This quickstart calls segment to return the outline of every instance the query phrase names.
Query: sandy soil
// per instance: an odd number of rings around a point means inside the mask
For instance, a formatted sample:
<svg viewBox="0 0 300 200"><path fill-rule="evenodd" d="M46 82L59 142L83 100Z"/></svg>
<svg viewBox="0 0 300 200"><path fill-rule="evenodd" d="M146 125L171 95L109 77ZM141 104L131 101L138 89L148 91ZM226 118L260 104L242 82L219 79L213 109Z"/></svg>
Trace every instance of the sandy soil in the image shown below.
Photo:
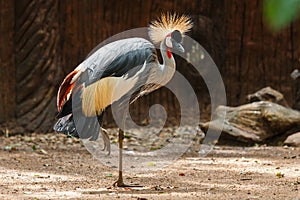
<svg viewBox="0 0 300 200"><path fill-rule="evenodd" d="M152 199L295 199L300 199L300 148L286 147L271 147L265 146L243 147L216 146L212 152L205 157L201 157L196 153L187 154L180 158L171 166L149 173L124 173L127 183L138 183L144 186L140 188L116 188L111 186L117 178L117 168L110 168L101 164L98 160L94 159L81 143L81 141L54 134L43 135L21 136L5 138L0 136L0 199L137 199L141 200Z"/></svg>

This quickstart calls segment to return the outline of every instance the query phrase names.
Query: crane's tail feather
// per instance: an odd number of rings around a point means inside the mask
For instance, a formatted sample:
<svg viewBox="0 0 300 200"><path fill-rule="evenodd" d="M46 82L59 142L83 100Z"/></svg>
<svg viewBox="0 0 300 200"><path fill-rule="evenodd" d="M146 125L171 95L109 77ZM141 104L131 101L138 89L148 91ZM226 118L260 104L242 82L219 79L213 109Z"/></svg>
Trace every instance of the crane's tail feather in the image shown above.
<svg viewBox="0 0 300 200"><path fill-rule="evenodd" d="M103 119L103 113L96 118L94 117L86 117L77 113L75 118L74 120L73 114L70 114L62 117L58 119L53 128L56 132L65 134L66 135L73 137L84 139L88 139L92 141L96 141L99 137L100 132L104 143L104 149L110 152L110 149L109 138L106 130L105 130L100 127L102 123Z"/></svg>
<svg viewBox="0 0 300 200"><path fill-rule="evenodd" d="M101 114L97 116L97 119L89 117L83 119L81 118L76 117L77 124L78 130L79 130L81 134L78 134L72 114L67 115L60 118L58 120L55 124L53 128L56 132L65 134L66 135L70 137L73 137L83 139L88 139L91 141L96 141L99 137L100 132L103 142L103 151L107 151L107 155L110 155L111 151L110 138L109 138L107 130L106 130L101 127L100 126L103 120L103 116L104 112L101 113Z"/></svg>
<svg viewBox="0 0 300 200"><path fill-rule="evenodd" d="M74 123L72 114L70 114L65 116L64 116L58 119L58 120L55 124L53 128L55 132L62 133L69 136L79 138L79 136Z"/></svg>
<svg viewBox="0 0 300 200"><path fill-rule="evenodd" d="M75 70L71 72L70 72L63 81L59 88L57 96L57 107L59 112L62 108L64 104L67 100L69 100L71 94L75 84L75 80L73 80L78 78L78 76L82 73L78 73L78 72L79 71Z"/></svg>

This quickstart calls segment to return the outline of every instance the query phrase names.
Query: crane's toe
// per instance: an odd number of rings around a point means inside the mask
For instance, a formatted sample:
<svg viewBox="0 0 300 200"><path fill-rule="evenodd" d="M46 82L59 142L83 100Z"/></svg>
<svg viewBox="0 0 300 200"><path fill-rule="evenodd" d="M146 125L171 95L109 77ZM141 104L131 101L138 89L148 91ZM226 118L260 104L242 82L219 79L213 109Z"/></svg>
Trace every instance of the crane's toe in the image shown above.
<svg viewBox="0 0 300 200"><path fill-rule="evenodd" d="M122 179L119 179L115 182L114 182L113 186L116 187L144 187L142 185L134 184L132 185L128 185L124 183Z"/></svg>

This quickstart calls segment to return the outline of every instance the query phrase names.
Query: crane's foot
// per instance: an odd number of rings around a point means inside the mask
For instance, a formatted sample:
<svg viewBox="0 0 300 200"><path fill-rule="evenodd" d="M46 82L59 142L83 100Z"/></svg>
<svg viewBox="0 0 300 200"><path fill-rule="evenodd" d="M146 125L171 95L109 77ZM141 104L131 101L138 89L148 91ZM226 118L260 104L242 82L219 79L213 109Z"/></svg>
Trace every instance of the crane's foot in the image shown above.
<svg viewBox="0 0 300 200"><path fill-rule="evenodd" d="M143 186L136 184L130 185L124 184L123 180L121 179L119 179L115 182L114 182L113 186L116 187L143 187Z"/></svg>

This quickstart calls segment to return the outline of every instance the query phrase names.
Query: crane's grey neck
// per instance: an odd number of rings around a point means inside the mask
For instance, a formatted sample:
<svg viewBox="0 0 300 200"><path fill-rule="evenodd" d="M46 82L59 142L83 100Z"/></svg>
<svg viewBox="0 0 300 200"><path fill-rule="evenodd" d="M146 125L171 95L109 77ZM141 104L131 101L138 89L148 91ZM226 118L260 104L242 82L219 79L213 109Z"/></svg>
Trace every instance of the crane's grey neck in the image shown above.
<svg viewBox="0 0 300 200"><path fill-rule="evenodd" d="M160 45L160 49L163 60L163 64L162 65L166 67L175 68L176 66L176 64L173 56L171 53L171 58L168 57L167 52L167 47L165 43L165 41L162 41Z"/></svg>
<svg viewBox="0 0 300 200"><path fill-rule="evenodd" d="M164 41L160 44L160 49L163 61L163 63L158 65L157 72L156 74L155 72L155 77L153 77L158 84L163 85L167 84L170 81L174 74L176 70L175 68L176 66L175 61L173 55L169 58L167 54L167 48Z"/></svg>

